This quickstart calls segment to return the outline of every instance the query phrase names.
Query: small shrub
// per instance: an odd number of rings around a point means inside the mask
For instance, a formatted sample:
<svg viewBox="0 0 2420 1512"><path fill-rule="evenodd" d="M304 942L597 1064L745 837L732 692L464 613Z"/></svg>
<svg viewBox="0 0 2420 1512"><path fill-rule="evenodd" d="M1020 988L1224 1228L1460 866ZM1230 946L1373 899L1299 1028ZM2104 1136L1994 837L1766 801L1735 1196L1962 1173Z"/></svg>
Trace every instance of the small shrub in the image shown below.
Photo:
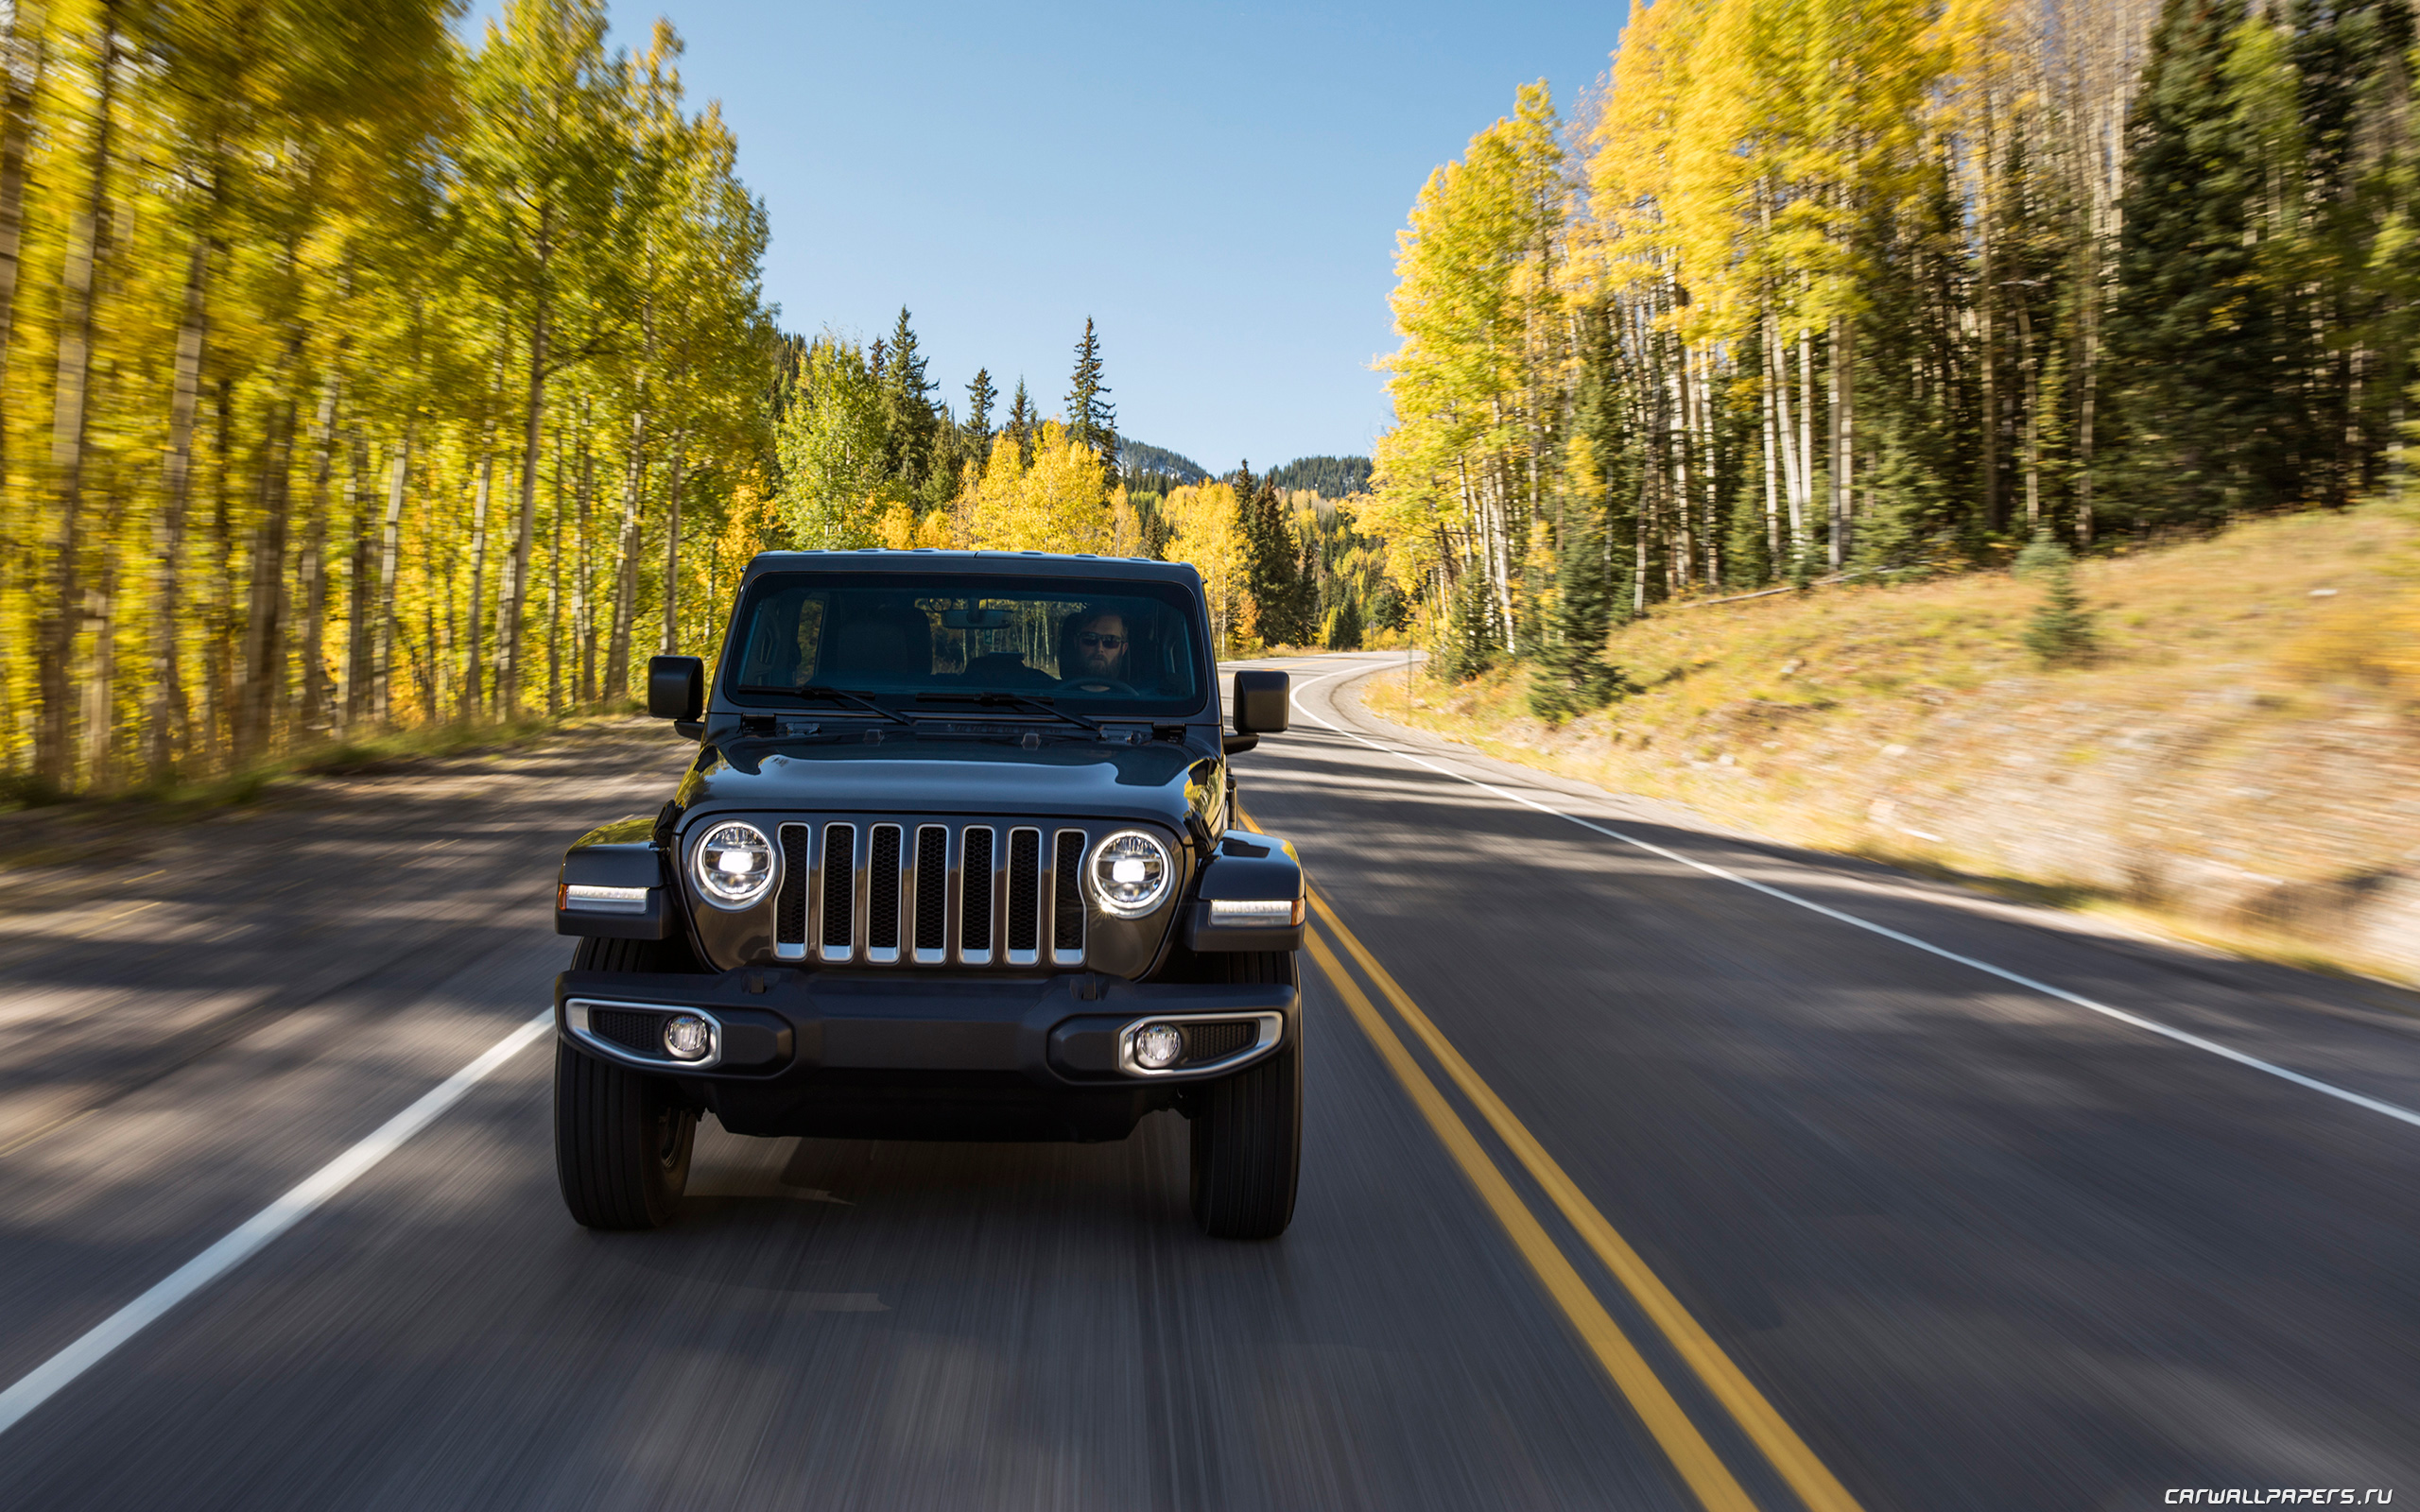
<svg viewBox="0 0 2420 1512"><path fill-rule="evenodd" d="M2073 555L2045 533L2040 535L2019 554L2014 568L2019 576L2039 576L2045 580L2045 597L2033 613L2023 638L2028 647L2045 666L2088 661L2098 647L2091 613L2085 609L2074 584Z"/></svg>
<svg viewBox="0 0 2420 1512"><path fill-rule="evenodd" d="M2046 529L2037 532L2032 539L2017 555L2012 564L2013 575L2020 578L2056 571L2071 566L2073 559L2072 553Z"/></svg>
<svg viewBox="0 0 2420 1512"><path fill-rule="evenodd" d="M1600 651L1565 643L1546 654L1530 674L1526 699L1531 714L1550 724L1559 724L1596 710L1638 690L1620 668L1604 662Z"/></svg>
<svg viewBox="0 0 2420 1512"><path fill-rule="evenodd" d="M61 801L64 795L56 784L42 777L29 773L0 773L0 808L29 808L44 806Z"/></svg>

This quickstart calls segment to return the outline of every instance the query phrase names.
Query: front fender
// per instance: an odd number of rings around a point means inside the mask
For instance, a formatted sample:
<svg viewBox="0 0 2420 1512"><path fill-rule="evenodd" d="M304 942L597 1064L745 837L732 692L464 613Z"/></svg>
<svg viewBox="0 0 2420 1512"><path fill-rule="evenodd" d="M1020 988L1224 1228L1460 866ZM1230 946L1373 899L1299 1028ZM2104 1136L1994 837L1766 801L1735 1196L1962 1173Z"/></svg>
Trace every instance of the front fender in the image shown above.
<svg viewBox="0 0 2420 1512"><path fill-rule="evenodd" d="M559 873L556 905L556 933L568 936L660 940L673 937L680 932L677 896L666 871L665 851L653 837L654 816L635 816L591 831L568 849ZM575 898L574 888L611 889Z"/></svg>
<svg viewBox="0 0 2420 1512"><path fill-rule="evenodd" d="M1229 830L1204 864L1184 924L1184 944L1196 953L1292 951L1302 946L1305 911L1305 881L1300 860L1290 842L1248 831ZM1212 903L1221 902L1284 902L1292 904L1284 923L1255 922L1242 925L1214 921Z"/></svg>

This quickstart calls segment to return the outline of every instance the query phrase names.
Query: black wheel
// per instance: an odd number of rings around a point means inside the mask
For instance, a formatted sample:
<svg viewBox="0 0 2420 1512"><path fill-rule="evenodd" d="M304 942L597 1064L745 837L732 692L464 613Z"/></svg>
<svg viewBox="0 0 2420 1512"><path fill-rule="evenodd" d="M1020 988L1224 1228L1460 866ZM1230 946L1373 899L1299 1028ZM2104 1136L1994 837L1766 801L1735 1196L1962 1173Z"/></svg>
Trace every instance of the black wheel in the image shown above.
<svg viewBox="0 0 2420 1512"><path fill-rule="evenodd" d="M554 1094L555 1143L560 1188L572 1217L585 1227L602 1229L640 1229L660 1227L674 1217L688 1174L697 1118L667 1080L596 1057L558 1040ZM575 952L574 970L664 971L695 970L685 943L586 938Z"/></svg>
<svg viewBox="0 0 2420 1512"><path fill-rule="evenodd" d="M1191 1090L1191 1207L1199 1225L1212 1238L1273 1239L1288 1228L1296 1200L1301 1147L1303 1037L1298 1014L1293 1040L1275 1054L1234 1074ZM1288 953L1236 953L1225 956L1224 979L1235 982L1293 982L1293 957ZM1220 958L1206 954L1199 958L1207 966Z"/></svg>

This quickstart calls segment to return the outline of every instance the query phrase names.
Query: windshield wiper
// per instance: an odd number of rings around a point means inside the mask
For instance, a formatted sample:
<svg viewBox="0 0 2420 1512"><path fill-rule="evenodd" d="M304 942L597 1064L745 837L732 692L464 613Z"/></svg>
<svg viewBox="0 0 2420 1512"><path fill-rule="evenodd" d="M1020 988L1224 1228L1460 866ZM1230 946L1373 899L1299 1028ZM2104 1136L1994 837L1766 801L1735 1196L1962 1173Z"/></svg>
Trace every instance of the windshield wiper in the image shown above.
<svg viewBox="0 0 2420 1512"><path fill-rule="evenodd" d="M916 696L919 702L972 702L984 706L1007 706L1027 709L1066 721L1098 734L1102 727L1092 719L1056 708L1050 699L995 690L977 694L921 694Z"/></svg>
<svg viewBox="0 0 2420 1512"><path fill-rule="evenodd" d="M851 704L913 729L917 722L904 714L878 704L863 694L810 684L795 686L767 685L743 685L734 691L744 693L770 693Z"/></svg>

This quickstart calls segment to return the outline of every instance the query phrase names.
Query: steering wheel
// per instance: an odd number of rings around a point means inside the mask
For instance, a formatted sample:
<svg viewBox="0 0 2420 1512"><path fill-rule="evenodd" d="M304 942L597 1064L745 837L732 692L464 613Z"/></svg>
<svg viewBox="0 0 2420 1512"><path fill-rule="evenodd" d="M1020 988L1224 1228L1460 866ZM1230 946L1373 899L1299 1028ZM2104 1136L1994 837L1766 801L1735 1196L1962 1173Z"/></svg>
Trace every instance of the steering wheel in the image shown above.
<svg viewBox="0 0 2420 1512"><path fill-rule="evenodd" d="M1130 697L1138 696L1137 691L1128 683L1112 678L1080 676L1063 679L1059 684L1061 688L1089 694L1116 696Z"/></svg>

